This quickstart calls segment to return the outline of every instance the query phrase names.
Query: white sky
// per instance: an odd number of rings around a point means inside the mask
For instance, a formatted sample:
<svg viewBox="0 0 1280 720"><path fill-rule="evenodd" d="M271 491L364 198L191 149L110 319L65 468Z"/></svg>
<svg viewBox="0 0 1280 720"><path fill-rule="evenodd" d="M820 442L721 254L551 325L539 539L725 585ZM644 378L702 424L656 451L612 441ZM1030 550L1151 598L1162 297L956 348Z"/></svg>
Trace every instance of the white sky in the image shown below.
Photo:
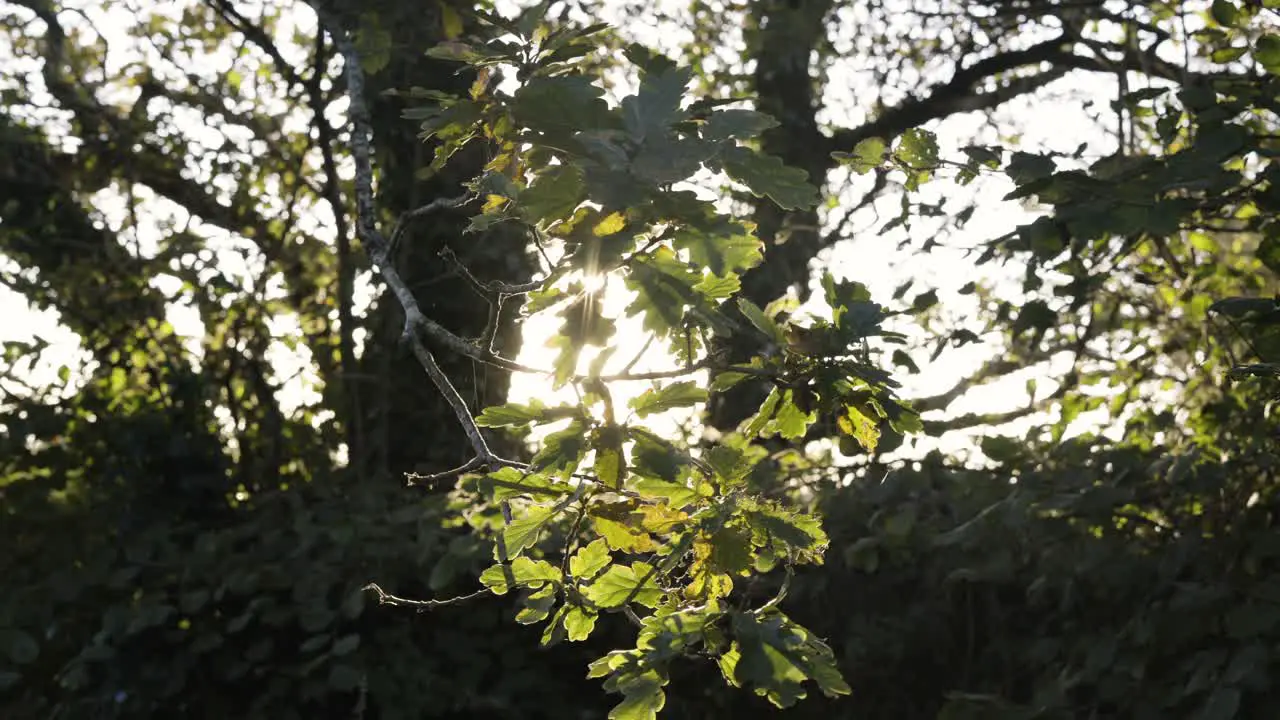
<svg viewBox="0 0 1280 720"><path fill-rule="evenodd" d="M968 225L927 257L905 257L895 249L907 231L879 234L877 228L897 213L897 197L892 195L879 205L880 222L868 210L853 220L854 236L820 258L820 264L837 276L867 283L876 299L887 304L894 288L911 276L918 282L905 299L936 285L944 306L960 313L972 312L972 302L954 292L972 279L1019 278L1018 269L983 268L979 274L955 248L972 247L1036 216L1017 203L998 200L1013 187L1002 175L979 179L966 189L942 178L925 187L919 200L947 199L956 204L975 195L983 199ZM1073 152L1081 143L1090 142L1088 156L1110 153L1115 140L1099 131L1096 121L1087 114L1081 99L1090 98L1106 103L1115 97L1115 79L1077 73L1032 96L1006 104L996 114L996 127L1017 127L1021 150ZM0 342L29 341L38 335L53 346L29 372L33 384L55 384L58 365L78 365L78 338L58 324L55 314L33 310L23 298L0 285ZM900 375L906 397L929 395L945 389L988 357L991 348L974 345L947 352L933 365L923 353L914 353L923 373L917 376ZM969 113L925 126L937 133L944 157L955 157L960 147L976 142L999 142L984 116ZM951 413L1008 409L1027 403L1024 373L1015 375L971 393L952 406ZM845 63L832 68L823 119L836 120L844 113L859 118L856 99L868 80ZM84 7L110 45L114 66L125 60L122 49L137 45L125 32L130 15L120 10L112 12L86 0ZM307 362L276 342L272 356L280 378L295 377L286 386L286 405L297 405L313 393L307 385L315 380L304 371ZM257 259L251 243L226 237L215 243L218 266L249 283ZM550 368L554 352L544 346L559 321L551 317L527 324L522 363ZM165 226L190 221L168 203L152 203L137 241L141 252L152 252ZM204 330L193 308L174 305L170 319L180 333L197 343ZM639 348L637 324L621 319L618 336L620 345L611 365L624 365ZM514 379L511 400L551 399L547 381L525 376ZM639 40L672 52L683 38L668 27L634 28ZM123 217L123 204L104 196L95 203L115 228ZM917 245L936 230L936 223L920 221L911 230ZM332 237L325 228L328 208L316 207L315 233ZM641 382L614 389L620 402L646 388ZM636 369L672 367L668 358L650 356ZM273 328L278 338L296 333L296 326L286 317ZM611 287L605 307L620 310L627 298ZM956 451L968 444L964 432L949 436L945 448ZM1040 397L1055 388L1047 374L1038 376ZM181 126L183 133L199 136L198 117ZM300 28L313 25L309 10L296 17ZM606 19L617 8L617 0L599 5ZM1082 417L1073 427L1082 431L1095 421ZM844 193L842 206L861 197L857 192ZM11 50L0 44L0 68ZM172 280L159 279L158 284L173 292ZM70 25L80 21L70 12L62 17ZM675 0L662 0L666 7L680 6ZM288 37L289 28L281 27L278 37Z"/></svg>

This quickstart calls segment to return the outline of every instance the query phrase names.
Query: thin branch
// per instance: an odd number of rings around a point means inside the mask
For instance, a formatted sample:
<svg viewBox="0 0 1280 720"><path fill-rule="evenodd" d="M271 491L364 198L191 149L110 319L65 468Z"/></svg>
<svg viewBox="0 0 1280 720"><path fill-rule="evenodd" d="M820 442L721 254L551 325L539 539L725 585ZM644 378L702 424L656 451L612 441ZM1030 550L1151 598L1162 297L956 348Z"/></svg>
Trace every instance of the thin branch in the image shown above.
<svg viewBox="0 0 1280 720"><path fill-rule="evenodd" d="M317 130L317 142L321 155L324 178L323 195L333 214L337 241L337 295L339 330L339 360L341 401L351 414L345 429L350 458L362 457L364 434L360 401L355 379L356 367L354 333L355 323L352 309L355 271L350 232L342 199L341 183L334 155L335 140L333 129L325 115L326 99L321 83L327 58L324 30L317 28L314 43L313 72L306 87L313 114L313 123Z"/></svg>
<svg viewBox="0 0 1280 720"><path fill-rule="evenodd" d="M462 465L452 469L438 473L424 475L414 472L404 473L410 485L427 484L434 483L442 480L455 478L478 469L485 464L479 457L474 457Z"/></svg>
<svg viewBox="0 0 1280 720"><path fill-rule="evenodd" d="M547 280L536 280L524 283L508 283L494 280L484 281L479 280L461 261L450 247L446 246L440 250L439 255L455 267L459 273L470 283L477 292L487 299L491 299L496 296L525 294L541 288Z"/></svg>
<svg viewBox="0 0 1280 720"><path fill-rule="evenodd" d="M242 15L229 0L210 0L210 5L222 18L225 22L268 55L274 63L278 72L292 85L301 86L305 84L293 67L284 57L274 42L263 28Z"/></svg>
<svg viewBox="0 0 1280 720"><path fill-rule="evenodd" d="M388 593L375 583L370 583L362 589L374 592L378 598L379 604L407 607L413 607L423 610L427 610L461 603L481 597L490 593L489 589L485 588L469 594L444 600L417 600L402 598Z"/></svg>
<svg viewBox="0 0 1280 720"><path fill-rule="evenodd" d="M453 198L439 198L423 206L407 212L401 215L391 233L387 250L388 263L398 247L403 235L413 221L444 209L455 209L465 204L473 197L469 194L464 194Z"/></svg>
<svg viewBox="0 0 1280 720"><path fill-rule="evenodd" d="M1071 40L1063 34L1022 50L1002 53L976 62L968 68L958 68L950 80L934 87L924 98L910 100L883 112L875 119L859 127L838 131L829 139L829 150L846 152L862 140L870 137L895 135L906 128L919 126L931 120L959 113L993 108L1014 97L1039 88L1061 77L1065 72L1048 71L1032 77L1014 79L999 89L988 93L972 93L973 88L987 78L1022 67L1036 65L1060 57Z"/></svg>

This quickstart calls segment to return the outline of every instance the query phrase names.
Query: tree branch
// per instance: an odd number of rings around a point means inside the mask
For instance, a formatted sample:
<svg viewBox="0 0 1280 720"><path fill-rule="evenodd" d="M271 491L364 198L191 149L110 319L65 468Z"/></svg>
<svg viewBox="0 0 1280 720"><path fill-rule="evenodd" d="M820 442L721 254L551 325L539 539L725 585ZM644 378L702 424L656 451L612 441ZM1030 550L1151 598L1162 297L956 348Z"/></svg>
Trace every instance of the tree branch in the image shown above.
<svg viewBox="0 0 1280 720"><path fill-rule="evenodd" d="M388 593L375 583L370 583L362 589L376 593L380 604L418 608L420 610L425 610L462 603L489 594L490 590L487 587L469 594L444 600L417 600L402 598Z"/></svg>
<svg viewBox="0 0 1280 720"><path fill-rule="evenodd" d="M909 100L885 111L873 120L858 127L838 131L829 139L829 151L848 151L862 140L872 137L892 137L907 129L956 113L990 109L1019 95L1035 90L1065 75L1068 70L1056 68L1032 77L1014 79L1000 88L986 93L972 93L973 88L989 77L1022 67L1055 60L1064 55L1063 48L1074 42L1065 35L1060 36L1022 50L1006 52L978 61L969 67L957 70L949 81L936 86L923 98Z"/></svg>
<svg viewBox="0 0 1280 720"><path fill-rule="evenodd" d="M399 301L406 315L404 337L422 366L450 406L468 438L479 461L490 466L497 465L497 458L491 451L464 400L423 342L419 333L429 336L461 354L471 356L478 350L424 315L411 291L391 263L391 244L377 227L373 188L372 149L371 145L372 127L369 110L364 97L364 77L358 52L349 37L318 4L313 4L322 26L326 28L343 58L349 99L349 117L352 125L351 143L355 169L355 184L357 233L382 277ZM451 200L433 202L408 214L419 217L448 206ZM400 229L408 220L403 216L396 226Z"/></svg>

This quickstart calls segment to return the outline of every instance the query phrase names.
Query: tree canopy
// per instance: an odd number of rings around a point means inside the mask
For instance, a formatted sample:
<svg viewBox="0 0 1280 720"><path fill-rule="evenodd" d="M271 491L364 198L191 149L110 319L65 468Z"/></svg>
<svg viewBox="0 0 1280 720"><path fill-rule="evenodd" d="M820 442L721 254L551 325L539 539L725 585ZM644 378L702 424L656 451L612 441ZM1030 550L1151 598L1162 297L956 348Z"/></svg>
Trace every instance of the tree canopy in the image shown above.
<svg viewBox="0 0 1280 720"><path fill-rule="evenodd" d="M50 323L34 333L7 336L0 368L0 709L6 717L605 717L633 720L761 713L771 705L793 716L887 718L1266 717L1279 710L1280 597L1276 546L1280 275L1280 6L1270 0L1191 2L866 2L514 3L189 0L163 6L16 0L1 5L0 282ZM1023 381L1026 400L1010 407L999 388ZM1074 102L1084 127L1058 127Z"/></svg>

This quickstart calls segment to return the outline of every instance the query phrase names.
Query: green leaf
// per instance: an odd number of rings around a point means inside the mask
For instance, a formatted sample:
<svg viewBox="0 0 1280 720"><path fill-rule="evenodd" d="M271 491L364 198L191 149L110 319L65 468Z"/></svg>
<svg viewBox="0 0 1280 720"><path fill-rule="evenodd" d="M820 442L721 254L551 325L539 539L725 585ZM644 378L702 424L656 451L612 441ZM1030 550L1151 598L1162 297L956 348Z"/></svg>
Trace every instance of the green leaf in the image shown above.
<svg viewBox="0 0 1280 720"><path fill-rule="evenodd" d="M656 75L664 73L676 67L675 63L665 56L639 43L631 43L623 51L624 56L631 62L647 73Z"/></svg>
<svg viewBox="0 0 1280 720"><path fill-rule="evenodd" d="M1214 63L1225 64L1233 62L1244 56L1249 49L1247 46L1240 45L1240 46L1217 48L1210 54L1210 58Z"/></svg>
<svg viewBox="0 0 1280 720"><path fill-rule="evenodd" d="M613 115L603 99L603 89L593 83L590 77L578 75L550 76L535 77L516 91L511 107L517 123L537 131L559 132L608 128L613 122Z"/></svg>
<svg viewBox="0 0 1280 720"><path fill-rule="evenodd" d="M462 18L456 9L449 5L444 2L437 4L441 15L441 29L445 38L451 40L456 39L462 35L464 31L464 26Z"/></svg>
<svg viewBox="0 0 1280 720"><path fill-rule="evenodd" d="M635 176L655 185L666 185L688 179L700 169L703 163L711 159L717 149L715 145L696 139L668 136L656 136L646 139L631 162L630 167Z"/></svg>
<svg viewBox="0 0 1280 720"><path fill-rule="evenodd" d="M1262 264L1275 273L1280 273L1280 227L1272 227L1271 231L1259 242L1256 252L1256 256Z"/></svg>
<svg viewBox="0 0 1280 720"><path fill-rule="evenodd" d="M773 614L761 619L750 613L734 613L732 619L734 642L730 651L721 657L721 668L726 678L735 685L750 685L778 708L787 708L807 695L801 684L810 679L815 680L824 694L830 697L849 694L851 690L840 675L829 647L781 614Z"/></svg>
<svg viewBox="0 0 1280 720"><path fill-rule="evenodd" d="M612 560L607 542L603 539L596 539L589 544L580 548L570 559L569 568L571 574L577 579L589 579L593 577L606 567Z"/></svg>
<svg viewBox="0 0 1280 720"><path fill-rule="evenodd" d="M622 453L618 446L612 446L596 447L596 456L593 468L597 478L607 487L616 489L620 487L625 475Z"/></svg>
<svg viewBox="0 0 1280 720"><path fill-rule="evenodd" d="M907 131L902 135L895 153L895 157L910 167L917 169L933 169L938 163L938 147L936 136L932 131L914 128Z"/></svg>
<svg viewBox="0 0 1280 720"><path fill-rule="evenodd" d="M780 347L785 347L787 343L784 333L775 321L749 299L739 297L737 301L738 306L744 317L767 338Z"/></svg>
<svg viewBox="0 0 1280 720"><path fill-rule="evenodd" d="M678 508L687 505L697 497L697 493L691 488L684 484L651 478L645 478L638 481L632 486L634 490L644 497L658 497L667 499L671 505Z"/></svg>
<svg viewBox="0 0 1280 720"><path fill-rule="evenodd" d="M752 568L754 560L755 549L752 543L752 533L747 529L735 527L723 527L706 538L709 550L707 561L714 571L731 575L744 575Z"/></svg>
<svg viewBox="0 0 1280 720"><path fill-rule="evenodd" d="M570 607L565 614L563 622L567 637L571 641L579 641L586 640L594 630L597 614L593 611L579 607Z"/></svg>
<svg viewBox="0 0 1280 720"><path fill-rule="evenodd" d="M993 461L1000 463L1010 462L1022 456L1024 450L1021 442L1013 438L1001 436L990 436L982 439L980 445L982 452Z"/></svg>
<svg viewBox="0 0 1280 720"><path fill-rule="evenodd" d="M628 315L643 315L643 327L661 337L669 336L672 331L682 326L686 305L698 297L694 287L700 279L691 273L669 248L661 247L652 254L638 258L631 263L626 282L628 288L637 294L627 309Z"/></svg>
<svg viewBox="0 0 1280 720"><path fill-rule="evenodd" d="M908 353L900 349L896 349L892 355L892 361L896 366L905 367L910 373L919 373L920 370L918 366Z"/></svg>
<svg viewBox="0 0 1280 720"><path fill-rule="evenodd" d="M544 442L543 446L531 461L531 468L537 471L548 471L566 476L575 471L587 449L586 428L576 420L563 430L548 435Z"/></svg>
<svg viewBox="0 0 1280 720"><path fill-rule="evenodd" d="M852 153L833 152L832 157L842 164L848 166L855 172L861 175L879 167L883 164L888 148L886 141L879 137L869 137L858 142Z"/></svg>
<svg viewBox="0 0 1280 720"><path fill-rule="evenodd" d="M647 390L639 396L631 400L629 404L639 416L643 417L681 407L690 407L698 403L705 402L708 398L708 391L692 381L678 381L656 389Z"/></svg>
<svg viewBox="0 0 1280 720"><path fill-rule="evenodd" d="M360 636L354 633L345 636L335 641L330 651L333 656L342 656L350 653L354 651L359 647L360 641Z"/></svg>
<svg viewBox="0 0 1280 720"><path fill-rule="evenodd" d="M931 308L939 302L937 291L932 289L916 296L913 301L911 307L911 311L917 313L922 312Z"/></svg>
<svg viewBox="0 0 1280 720"><path fill-rule="evenodd" d="M524 212L525 219L530 222L543 224L570 216L586 196L583 172L578 166L571 164L560 164L549 168L538 174L529 186L519 194L519 203Z"/></svg>
<svg viewBox="0 0 1280 720"><path fill-rule="evenodd" d="M608 716L608 720L655 720L659 711L665 706L665 695L661 688L665 683L655 671L649 671L630 679L620 688L626 698L611 710Z"/></svg>
<svg viewBox="0 0 1280 720"><path fill-rule="evenodd" d="M748 475L756 463L747 454L737 448L722 444L717 444L705 453L705 460L719 477L730 482L735 482Z"/></svg>
<svg viewBox="0 0 1280 720"><path fill-rule="evenodd" d="M565 308L560 314L564 322L560 329L560 337L568 339L573 346L587 345L604 346L609 344L616 331L616 326L614 320L603 315L603 304L597 293L586 292L576 301ZM600 224L610 223L607 219Z"/></svg>
<svg viewBox="0 0 1280 720"><path fill-rule="evenodd" d="M622 523L612 519L597 516L592 518L595 531L605 540L610 548L616 551L632 553L641 552L649 552L655 550L656 546L653 540L647 533L637 532Z"/></svg>
<svg viewBox="0 0 1280 720"><path fill-rule="evenodd" d="M652 566L638 561L630 566L613 564L600 578L586 588L585 595L592 603L602 608L620 607L634 593L633 601L650 608L656 607L664 592L656 584L653 577L646 578L652 570Z"/></svg>
<svg viewBox="0 0 1280 720"><path fill-rule="evenodd" d="M27 665L35 661L39 655L39 645L31 635L15 628L0 632L0 648L9 659L16 665Z"/></svg>
<svg viewBox="0 0 1280 720"><path fill-rule="evenodd" d="M485 408L475 419L478 426L485 427L522 426L542 420L546 407L539 401L534 399L527 405L513 403Z"/></svg>
<svg viewBox="0 0 1280 720"><path fill-rule="evenodd" d="M541 529L551 518L554 513L554 508L550 506L535 506L528 508L525 514L512 520L502 531L502 536L508 558L513 559L526 549L534 544ZM498 549L495 545L494 555L496 560L502 560L498 555Z"/></svg>
<svg viewBox="0 0 1280 720"><path fill-rule="evenodd" d="M1005 172L1016 184L1022 185L1045 178L1053 174L1056 169L1056 165L1052 159L1046 156L1022 152L1014 152Z"/></svg>
<svg viewBox="0 0 1280 720"><path fill-rule="evenodd" d="M558 568L543 560L535 560L522 556L511 561L510 565L496 564L483 571L480 576L480 581L496 595L502 595L515 587L532 587L539 588L548 582L561 583L563 579Z"/></svg>
<svg viewBox="0 0 1280 720"><path fill-rule="evenodd" d="M815 558L825 549L828 539L817 518L810 515L804 515L766 504L757 504L744 510L744 517L757 536L761 545L770 542L779 542L791 549L812 554Z"/></svg>
<svg viewBox="0 0 1280 720"><path fill-rule="evenodd" d="M709 300L724 300L736 294L741 288L741 283L737 275L731 274L725 277L721 277L708 273L701 281L694 286L695 290Z"/></svg>
<svg viewBox="0 0 1280 720"><path fill-rule="evenodd" d="M787 390L774 418L774 426L778 434L787 439L795 439L803 437L806 433L808 427L816 418L815 414L803 412L793 401L793 390Z"/></svg>
<svg viewBox="0 0 1280 720"><path fill-rule="evenodd" d="M1267 72L1273 75L1280 75L1280 34L1265 33L1255 41L1253 56L1263 67Z"/></svg>
<svg viewBox="0 0 1280 720"><path fill-rule="evenodd" d="M338 692L351 692L360 686L364 679L364 674L357 668L344 664L336 664L331 666L328 678L328 686Z"/></svg>
<svg viewBox="0 0 1280 720"><path fill-rule="evenodd" d="M717 373L710 386L710 391L715 392L722 392L731 388L750 377L747 373L731 371Z"/></svg>
<svg viewBox="0 0 1280 720"><path fill-rule="evenodd" d="M1231 720L1238 717L1238 713L1241 703L1241 693L1239 689L1231 687L1218 687L1209 696L1196 716L1196 720Z"/></svg>
<svg viewBox="0 0 1280 720"><path fill-rule="evenodd" d="M1023 333L1028 330L1045 331L1055 327L1058 321L1058 315L1043 300L1033 300L1025 304L1019 313L1012 329L1015 334Z"/></svg>
<svg viewBox="0 0 1280 720"><path fill-rule="evenodd" d="M562 483L554 483L543 475L522 471L512 467L503 467L478 479L476 483L477 489L489 499L495 501L524 496L543 499L560 496L572 491L572 487Z"/></svg>
<svg viewBox="0 0 1280 720"><path fill-rule="evenodd" d="M1210 13L1215 22L1224 27L1236 27L1242 20L1243 14L1232 0L1214 0L1211 6Z"/></svg>
<svg viewBox="0 0 1280 720"><path fill-rule="evenodd" d="M666 68L661 71L643 73L637 94L623 98L621 102L622 115L624 126L635 142L642 142L651 135L664 135L672 125L684 119L687 114L680 109L685 90L692 77L692 70L688 68Z"/></svg>
<svg viewBox="0 0 1280 720"><path fill-rule="evenodd" d="M704 139L714 142L720 142L732 139L747 139L755 137L766 131L779 125L778 121L767 114L745 109L728 109L710 113L701 129L701 134Z"/></svg>
<svg viewBox="0 0 1280 720"><path fill-rule="evenodd" d="M392 35L381 25L379 15L373 12L363 12L359 18L359 25L355 35L355 44L361 67L366 73L372 75L377 73L387 66L390 60L390 52L392 44Z"/></svg>
<svg viewBox="0 0 1280 720"><path fill-rule="evenodd" d="M742 147L734 147L725 149L718 159L721 167L731 178L743 184L757 197L768 197L783 209L796 209L814 206L818 201L818 189L809 182L808 175L804 170L787 166L781 159Z"/></svg>
<svg viewBox="0 0 1280 720"><path fill-rule="evenodd" d="M743 431L747 437L754 437L760 434L773 419L777 411L782 395L778 388L774 387L764 401L754 416L746 422L746 426Z"/></svg>
<svg viewBox="0 0 1280 720"><path fill-rule="evenodd" d="M636 442L631 451L632 468L636 474L646 477L669 481L673 481L678 478L685 461L672 446L647 432L637 431L632 434Z"/></svg>
<svg viewBox="0 0 1280 720"><path fill-rule="evenodd" d="M732 234L721 232L704 232L695 228L683 228L674 233L673 244L678 249L688 251L690 260L697 265L707 268L713 275L722 276L728 273L738 273L757 266L763 260L763 243L740 226L730 225L725 230L739 231Z"/></svg>
<svg viewBox="0 0 1280 720"><path fill-rule="evenodd" d="M523 607L517 613L515 619L517 623L528 625L543 621L548 617L557 600L556 587L549 585L525 594L522 599Z"/></svg>

